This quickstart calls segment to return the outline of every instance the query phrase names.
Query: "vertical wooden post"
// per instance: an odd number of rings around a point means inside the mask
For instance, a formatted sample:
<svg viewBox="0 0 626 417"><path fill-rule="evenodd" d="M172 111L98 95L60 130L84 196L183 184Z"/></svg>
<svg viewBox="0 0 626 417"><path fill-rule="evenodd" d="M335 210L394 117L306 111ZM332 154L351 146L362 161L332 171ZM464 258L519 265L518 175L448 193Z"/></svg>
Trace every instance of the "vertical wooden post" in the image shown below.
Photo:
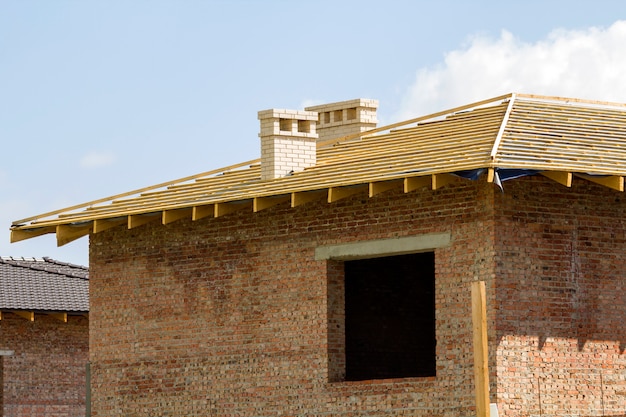
<svg viewBox="0 0 626 417"><path fill-rule="evenodd" d="M490 417L489 392L488 350L487 326L486 313L486 293L484 281L477 281L471 283L472 307L473 345L474 353L474 366L475 388L476 405L477 417Z"/></svg>

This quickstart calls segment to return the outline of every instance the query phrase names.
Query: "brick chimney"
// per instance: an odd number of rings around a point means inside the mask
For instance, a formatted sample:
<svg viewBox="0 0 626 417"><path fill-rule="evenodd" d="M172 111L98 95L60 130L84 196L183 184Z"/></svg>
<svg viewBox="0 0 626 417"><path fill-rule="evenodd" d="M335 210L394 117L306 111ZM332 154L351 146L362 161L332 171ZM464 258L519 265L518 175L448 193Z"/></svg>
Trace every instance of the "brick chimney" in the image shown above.
<svg viewBox="0 0 626 417"><path fill-rule="evenodd" d="M275 109L270 109L257 112L260 123L261 155L261 179L266 180L279 178L315 165L316 161L316 145L318 138L316 127L318 116L317 112Z"/></svg>
<svg viewBox="0 0 626 417"><path fill-rule="evenodd" d="M318 113L318 119L317 130L319 137L318 141L321 142L353 134L360 133L375 128L377 124L377 116L378 100L368 99L357 99L320 105L308 107L304 110Z"/></svg>

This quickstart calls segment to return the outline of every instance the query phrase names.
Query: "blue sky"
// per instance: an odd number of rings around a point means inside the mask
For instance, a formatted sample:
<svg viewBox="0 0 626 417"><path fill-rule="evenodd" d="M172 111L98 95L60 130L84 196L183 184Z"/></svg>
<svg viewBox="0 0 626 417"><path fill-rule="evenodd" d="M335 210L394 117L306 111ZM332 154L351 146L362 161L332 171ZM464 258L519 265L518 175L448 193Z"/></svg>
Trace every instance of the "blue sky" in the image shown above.
<svg viewBox="0 0 626 417"><path fill-rule="evenodd" d="M0 203L0 256L50 256L58 260L87 265L87 237L58 248L52 234L9 245L9 229L11 221L259 157L257 111L269 108L301 108L307 105L362 97L380 100L379 121L385 124L514 91L626 102L626 84L621 79L626 71L626 3L617 0L569 1L289 1L0 1Z"/></svg>

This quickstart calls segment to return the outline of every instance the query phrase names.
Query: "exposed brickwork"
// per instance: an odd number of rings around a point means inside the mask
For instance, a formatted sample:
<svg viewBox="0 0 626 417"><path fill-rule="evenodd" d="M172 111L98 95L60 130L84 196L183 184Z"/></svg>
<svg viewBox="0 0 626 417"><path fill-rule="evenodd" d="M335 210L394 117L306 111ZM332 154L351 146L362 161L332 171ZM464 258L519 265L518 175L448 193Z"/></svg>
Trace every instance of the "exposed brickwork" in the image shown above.
<svg viewBox="0 0 626 417"><path fill-rule="evenodd" d="M88 318L80 316L69 316L67 324L43 314L36 314L34 323L10 313L3 313L0 323L0 348L14 350L14 355L3 358L3 417L81 417L85 415L85 367L88 360Z"/></svg>
<svg viewBox="0 0 626 417"><path fill-rule="evenodd" d="M568 416L623 415L626 394L624 270L626 237L624 195L579 180L571 190L540 177L508 181L502 194L491 183L465 181L434 191L423 189L406 194L397 189L369 198L364 193L330 204L322 200L291 209L288 203L255 213L246 210L215 219L184 220L164 226L156 222L131 230L120 227L93 235L90 248L91 322L91 348L93 411L95 416L205 415L234 416L474 416L470 287L472 280L487 281L492 401L499 404L501 416ZM344 365L341 358L343 334L341 261L314 261L317 246L443 232L451 233L451 246L435 249L436 289L437 377L341 382Z"/></svg>
<svg viewBox="0 0 626 417"><path fill-rule="evenodd" d="M330 205L322 200L292 209L286 204L256 213L245 211L215 219L181 222L165 226L156 223L129 230L122 227L93 235L90 249L91 321L95 330L91 335L93 413L98 416L138 416L161 415L279 416L398 415L449 416L472 415L473 400L469 282L476 279L493 279L493 261L490 204L494 190L492 185L468 182L461 186L434 191L425 190L404 194L399 189L370 198L363 194ZM428 233L451 232L453 245L436 250L437 377L357 382L328 382L341 372L342 363L329 363L329 349L336 349L337 340L328 340L328 323L341 326L337 317L329 317L329 304L341 298L332 282L327 281L327 270L337 263L313 260L316 246Z"/></svg>
<svg viewBox="0 0 626 417"><path fill-rule="evenodd" d="M546 415L573 416L626 415L626 407L626 285L626 199L624 194L580 180L574 182L572 190L540 177L534 177L505 183L505 192L496 196L497 218L497 296L498 304L497 347L498 399L502 416Z"/></svg>

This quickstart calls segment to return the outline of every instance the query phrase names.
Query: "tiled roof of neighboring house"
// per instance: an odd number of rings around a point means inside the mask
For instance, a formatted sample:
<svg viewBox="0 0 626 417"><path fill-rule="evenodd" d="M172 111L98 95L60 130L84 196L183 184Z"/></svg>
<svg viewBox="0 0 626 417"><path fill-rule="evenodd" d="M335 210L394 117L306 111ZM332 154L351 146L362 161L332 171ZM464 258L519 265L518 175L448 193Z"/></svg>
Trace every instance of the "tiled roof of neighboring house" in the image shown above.
<svg viewBox="0 0 626 417"><path fill-rule="evenodd" d="M160 221L164 224L186 217L196 220L202 217L217 216L242 208L255 212L278 202L291 201L292 208L314 198L327 198L329 203L358 191L369 192L370 197L394 187L403 188L406 193L421 186L430 186L434 189L459 178L483 173L481 177L496 183L513 170L524 170L544 175L566 186L571 186L572 178L592 181L622 191L626 169L626 104L515 94L509 94L491 99L376 129L332 142L318 143L316 165L280 178L262 181L260 166L257 160L150 187L17 221L12 225L12 240L17 241L48 233L56 233L59 246L89 233L97 233L110 227L125 224L130 228L152 221Z"/></svg>
<svg viewBox="0 0 626 417"><path fill-rule="evenodd" d="M48 258L34 258L0 257L0 310L24 310L46 312L89 312L89 287L88 268L61 262Z"/></svg>

